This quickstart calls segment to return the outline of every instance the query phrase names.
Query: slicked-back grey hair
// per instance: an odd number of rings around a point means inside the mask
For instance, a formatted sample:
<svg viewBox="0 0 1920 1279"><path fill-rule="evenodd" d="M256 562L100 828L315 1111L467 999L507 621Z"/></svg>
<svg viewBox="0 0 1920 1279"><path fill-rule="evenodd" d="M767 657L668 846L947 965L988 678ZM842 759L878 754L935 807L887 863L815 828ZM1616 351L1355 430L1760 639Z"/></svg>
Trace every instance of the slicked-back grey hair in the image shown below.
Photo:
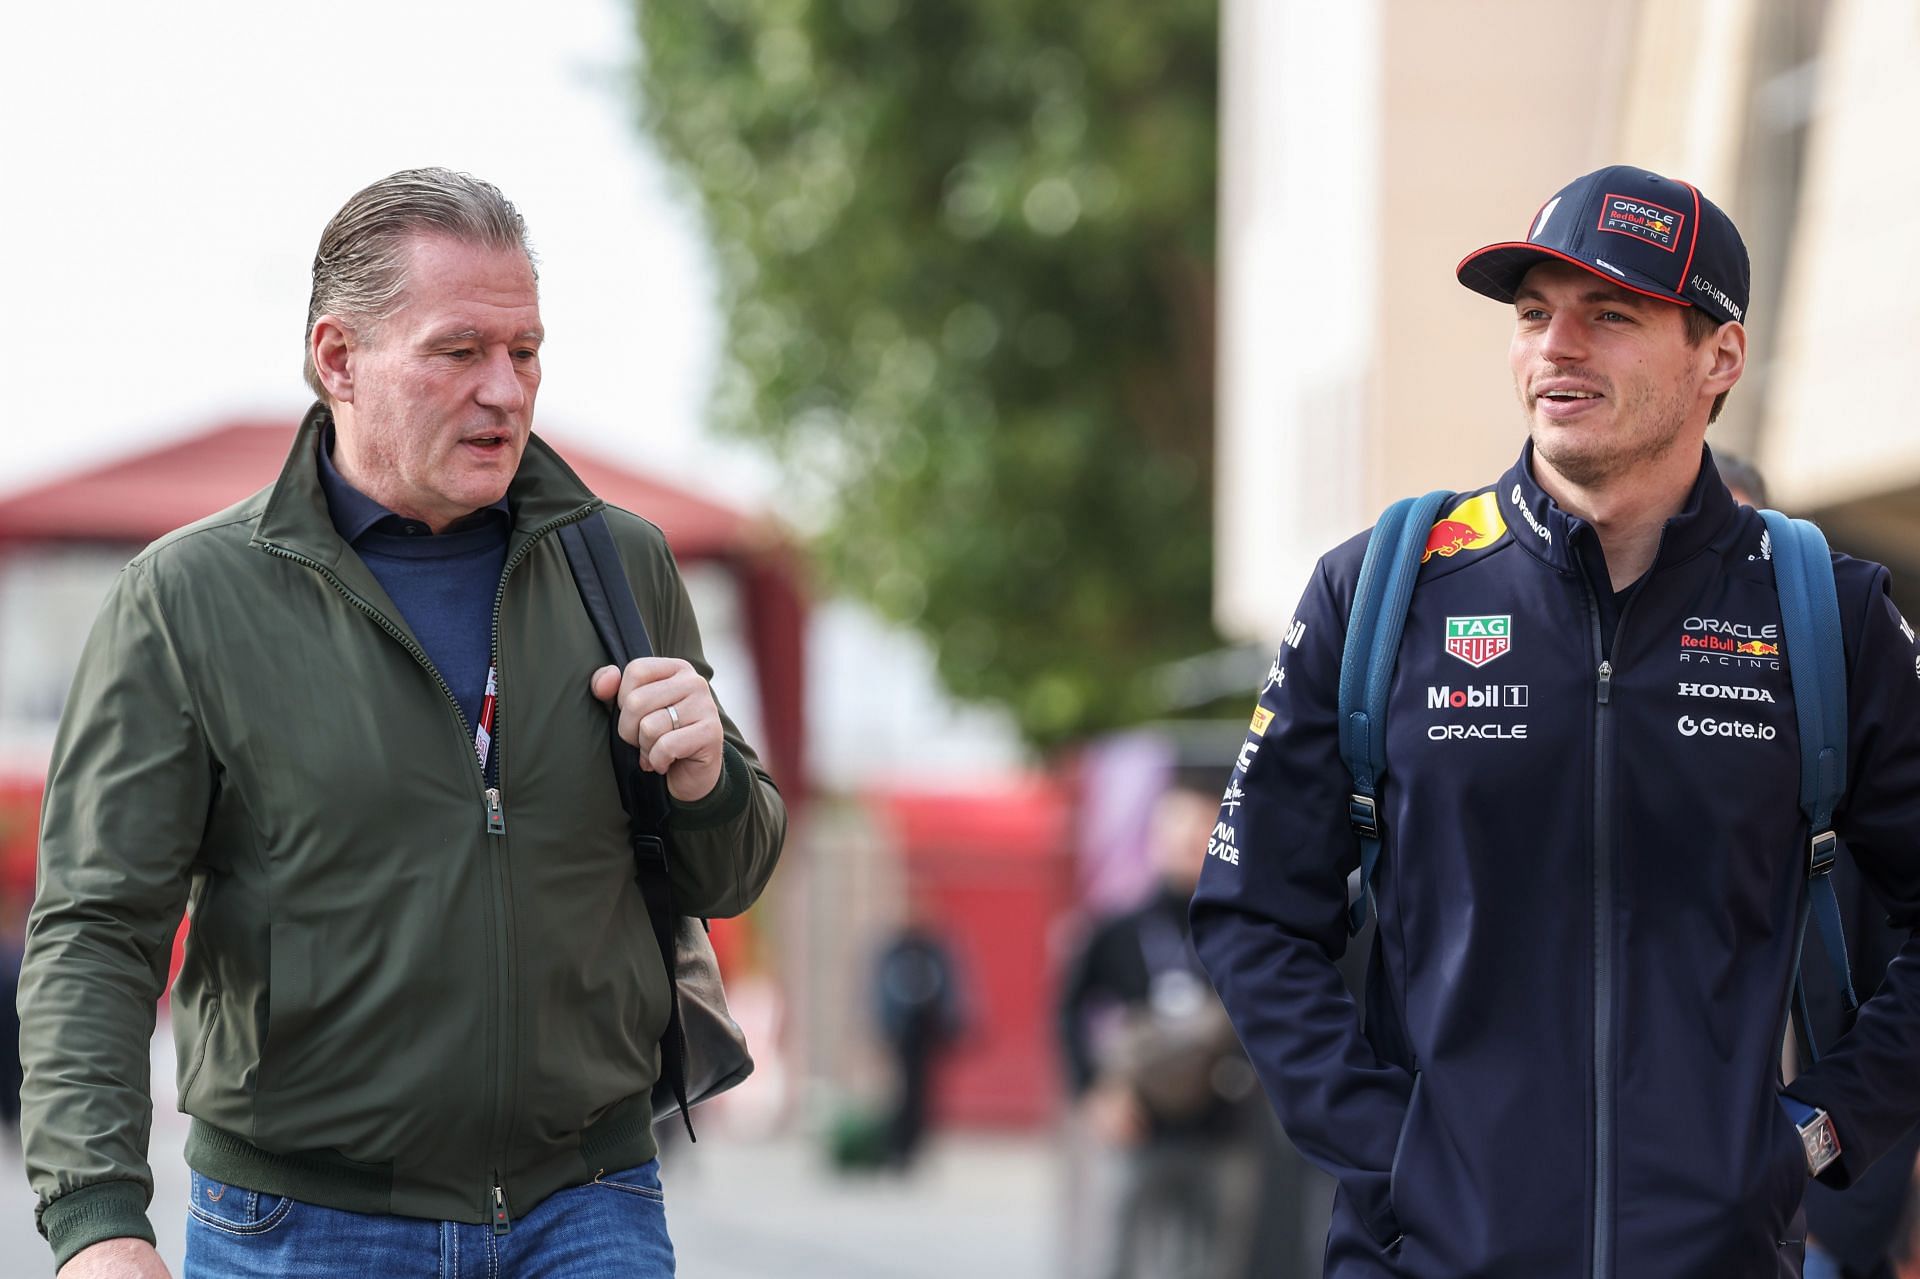
<svg viewBox="0 0 1920 1279"><path fill-rule="evenodd" d="M310 351L317 318L328 313L351 318L364 326L376 326L397 309L407 282L405 276L410 239L421 234L444 235L465 243L524 252L538 275L523 216L496 186L467 174L436 167L399 171L364 188L349 199L325 227L312 266L312 289L306 326L305 379L318 398L327 398Z"/></svg>

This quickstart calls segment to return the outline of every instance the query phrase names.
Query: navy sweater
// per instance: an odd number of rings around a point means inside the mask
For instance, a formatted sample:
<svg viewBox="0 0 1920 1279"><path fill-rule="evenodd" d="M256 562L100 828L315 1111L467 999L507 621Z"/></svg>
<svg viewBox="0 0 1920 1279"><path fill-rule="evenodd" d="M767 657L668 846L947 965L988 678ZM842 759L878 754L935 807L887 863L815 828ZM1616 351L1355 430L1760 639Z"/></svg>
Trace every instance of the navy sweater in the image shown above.
<svg viewBox="0 0 1920 1279"><path fill-rule="evenodd" d="M455 696L471 728L478 724L492 648L492 609L507 551L512 518L505 497L440 535L433 535L425 523L397 515L348 484L331 462L331 432L321 454L320 473L332 520L343 540L357 552L399 610L405 622ZM488 760L488 776L494 776L494 761Z"/></svg>

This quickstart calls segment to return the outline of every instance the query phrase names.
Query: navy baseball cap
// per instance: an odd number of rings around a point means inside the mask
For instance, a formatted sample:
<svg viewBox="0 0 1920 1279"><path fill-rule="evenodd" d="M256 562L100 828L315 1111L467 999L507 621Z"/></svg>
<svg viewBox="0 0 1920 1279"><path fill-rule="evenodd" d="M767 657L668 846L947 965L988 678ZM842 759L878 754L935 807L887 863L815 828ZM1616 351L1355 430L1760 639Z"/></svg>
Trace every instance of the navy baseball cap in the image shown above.
<svg viewBox="0 0 1920 1279"><path fill-rule="evenodd" d="M1749 299L1750 271L1747 249L1729 217L1690 184L1629 166L1611 166L1573 180L1540 208L1525 240L1496 243L1469 254L1456 268L1457 279L1468 288L1502 302L1511 302L1526 272L1545 260L1566 261L1625 289L1681 305L1694 306L1721 321L1745 321Z"/></svg>

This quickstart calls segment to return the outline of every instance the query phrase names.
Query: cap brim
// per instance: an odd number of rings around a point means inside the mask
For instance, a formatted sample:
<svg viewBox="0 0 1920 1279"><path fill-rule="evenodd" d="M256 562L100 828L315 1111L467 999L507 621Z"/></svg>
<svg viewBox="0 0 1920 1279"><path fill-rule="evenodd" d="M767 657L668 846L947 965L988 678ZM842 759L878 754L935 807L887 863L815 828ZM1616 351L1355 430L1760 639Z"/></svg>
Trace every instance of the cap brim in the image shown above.
<svg viewBox="0 0 1920 1279"><path fill-rule="evenodd" d="M1561 261L1577 267L1612 285L1646 296L1683 306L1694 306L1692 300L1633 275L1609 272L1568 254L1527 242L1504 242L1484 247L1468 255L1456 266L1456 278L1465 287L1497 301L1512 302L1527 271L1545 261Z"/></svg>

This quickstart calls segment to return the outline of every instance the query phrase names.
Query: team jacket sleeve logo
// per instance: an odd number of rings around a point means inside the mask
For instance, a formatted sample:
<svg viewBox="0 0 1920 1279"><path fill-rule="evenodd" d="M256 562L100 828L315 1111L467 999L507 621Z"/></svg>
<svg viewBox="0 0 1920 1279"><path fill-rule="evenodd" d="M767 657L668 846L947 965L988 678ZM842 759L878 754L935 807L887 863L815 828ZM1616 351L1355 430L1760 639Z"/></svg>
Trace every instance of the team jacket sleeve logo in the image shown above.
<svg viewBox="0 0 1920 1279"><path fill-rule="evenodd" d="M1507 526L1500 512L1496 495L1488 492L1459 503L1432 527L1421 563L1426 563L1435 556L1450 558L1463 551L1478 550L1490 546L1507 533Z"/></svg>

